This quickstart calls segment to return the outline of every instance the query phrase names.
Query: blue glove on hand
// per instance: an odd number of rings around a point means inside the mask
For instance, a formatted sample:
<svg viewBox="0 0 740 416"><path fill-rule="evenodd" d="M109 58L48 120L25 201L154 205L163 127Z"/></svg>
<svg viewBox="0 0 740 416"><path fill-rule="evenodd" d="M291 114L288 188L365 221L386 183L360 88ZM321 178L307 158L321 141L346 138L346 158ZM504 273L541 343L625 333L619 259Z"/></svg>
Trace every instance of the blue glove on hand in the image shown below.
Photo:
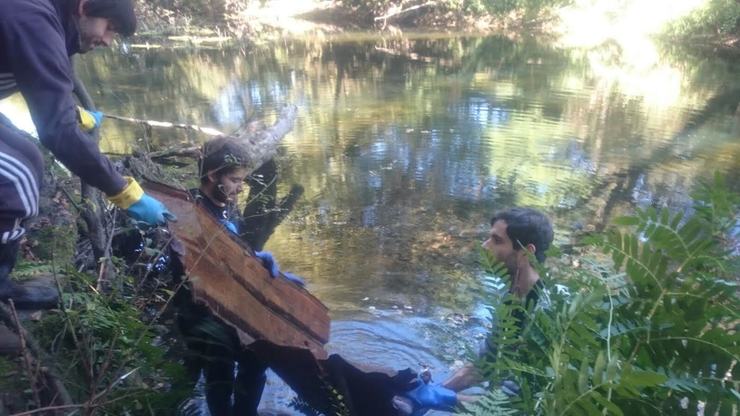
<svg viewBox="0 0 740 416"><path fill-rule="evenodd" d="M100 126L102 122L104 114L98 111L89 111L83 108L84 107L77 106L78 121L80 128L87 132L89 132L96 128Z"/></svg>
<svg viewBox="0 0 740 416"><path fill-rule="evenodd" d="M229 221L226 219L221 219L220 221L222 225L226 228L232 233L236 235L238 235L238 230L236 226L233 222Z"/></svg>
<svg viewBox="0 0 740 416"><path fill-rule="evenodd" d="M275 278L279 276L280 274L279 266L273 256L270 252L263 251L259 251L254 253L262 262L263 266L270 272L271 277Z"/></svg>
<svg viewBox="0 0 740 416"><path fill-rule="evenodd" d="M415 410L426 409L432 409L450 411L457 405L457 395L454 391L437 384L431 382L425 383L420 377L418 386L411 390L402 394L413 402Z"/></svg>
<svg viewBox="0 0 740 416"><path fill-rule="evenodd" d="M146 225L154 226L163 225L168 221L176 221L176 216L168 211L166 207L158 200L146 194L144 194L140 199L129 207L126 211L134 220L148 224Z"/></svg>
<svg viewBox="0 0 740 416"><path fill-rule="evenodd" d="M281 273L277 262L273 256L270 252L263 251L259 251L254 253L261 261L263 265L270 273L271 277L275 278L281 275ZM301 286L305 286L305 280L301 277L292 273L288 272L282 272L282 275L288 280Z"/></svg>
<svg viewBox="0 0 740 416"><path fill-rule="evenodd" d="M102 123L103 119L103 113L99 111L89 111L89 112L93 117L95 121L95 127L99 127Z"/></svg>
<svg viewBox="0 0 740 416"><path fill-rule="evenodd" d="M288 280L301 286L301 287L305 287L305 280L301 277L292 273L288 272L283 272L283 276Z"/></svg>

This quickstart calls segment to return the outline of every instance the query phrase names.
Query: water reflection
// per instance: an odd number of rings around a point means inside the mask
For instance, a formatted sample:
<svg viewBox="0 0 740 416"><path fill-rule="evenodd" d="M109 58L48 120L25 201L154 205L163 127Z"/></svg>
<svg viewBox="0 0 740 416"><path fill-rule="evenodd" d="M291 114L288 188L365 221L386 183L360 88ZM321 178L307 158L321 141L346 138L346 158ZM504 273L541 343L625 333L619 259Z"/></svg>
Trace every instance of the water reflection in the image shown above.
<svg viewBox="0 0 740 416"><path fill-rule="evenodd" d="M405 302L469 309L473 296L458 296L455 286L476 286L471 271L479 233L493 209L516 204L538 206L556 216L562 232L575 222L602 227L608 218L635 205L668 204L677 208L686 204L689 185L714 168L734 175L737 170L738 141L737 96L736 68L721 62L674 61L669 55L656 64L664 75L644 79L644 66L634 65L618 45L608 42L590 49L563 49L531 39L516 42L502 37L427 37L329 41L292 41L251 52L199 50L134 51L127 55L107 54L85 57L79 71L98 87L99 106L138 117L193 122L230 130L254 118L271 117L282 103L298 103L301 114L293 133L286 138L280 176L285 190L293 182L305 187L304 199L268 244L291 269L310 278L312 288L332 307L347 305L350 312L367 293L400 298ZM133 135L129 126L107 123L108 147L125 147ZM157 136L161 144L201 139L163 134ZM458 267L467 270L453 279Z"/></svg>

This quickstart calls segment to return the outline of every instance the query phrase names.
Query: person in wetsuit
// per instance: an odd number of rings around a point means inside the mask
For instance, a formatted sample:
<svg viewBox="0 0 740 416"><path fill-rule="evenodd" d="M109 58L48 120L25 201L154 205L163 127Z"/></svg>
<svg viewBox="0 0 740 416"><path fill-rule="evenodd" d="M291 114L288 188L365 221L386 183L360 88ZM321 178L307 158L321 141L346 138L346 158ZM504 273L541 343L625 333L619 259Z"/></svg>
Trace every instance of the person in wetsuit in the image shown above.
<svg viewBox="0 0 740 416"><path fill-rule="evenodd" d="M494 259L506 267L510 281L508 292L521 300L525 311L533 310L542 296L544 285L536 267L529 261L532 256L542 264L546 258L545 252L550 246L554 237L553 229L550 220L541 212L531 208L518 207L496 213L489 222L491 226L488 237L481 246L492 255ZM395 398L394 402L403 413L423 414L423 409L435 408L451 410L461 398L469 399L456 393L483 381L481 376L473 364L468 363L440 385L429 384L421 385L405 395L406 400ZM524 325L527 312L516 310L512 313L521 329ZM519 387L510 382L504 382L503 389L515 395ZM486 342L479 354L483 355L497 347Z"/></svg>
<svg viewBox="0 0 740 416"><path fill-rule="evenodd" d="M488 239L481 245L499 262L505 265L510 279L509 293L522 300L524 310L531 311L536 307L543 292L544 284L535 266L529 261L532 256L540 263L544 263L546 257L545 253L552 243L554 235L550 220L541 212L531 208L518 207L494 214L490 222L491 226ZM473 364L467 364L442 384L453 391L464 390L483 380ZM524 325L526 317L525 311L517 310L513 312L520 328ZM481 355L494 348L487 340L481 351Z"/></svg>
<svg viewBox="0 0 740 416"><path fill-rule="evenodd" d="M258 359L254 353L241 345L236 330L213 315L205 306L194 303L186 285L180 290L176 299L177 311L177 325L189 350L184 364L195 381L202 370L205 381L205 392L207 405L212 416L244 416L257 415L257 410L266 380L266 365ZM198 205L203 207L232 233L237 234L238 214L236 202L247 175L248 158L246 150L232 137L219 137L208 142L203 146L199 163L200 187L189 191Z"/></svg>

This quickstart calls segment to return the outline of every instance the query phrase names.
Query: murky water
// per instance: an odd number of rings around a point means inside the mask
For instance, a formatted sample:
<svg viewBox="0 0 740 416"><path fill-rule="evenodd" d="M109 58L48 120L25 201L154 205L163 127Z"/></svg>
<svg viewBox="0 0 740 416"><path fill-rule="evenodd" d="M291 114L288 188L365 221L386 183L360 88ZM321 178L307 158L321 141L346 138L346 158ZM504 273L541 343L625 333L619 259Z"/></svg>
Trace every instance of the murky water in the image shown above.
<svg viewBox="0 0 740 416"><path fill-rule="evenodd" d="M476 250L494 210L515 205L539 207L554 218L558 242L567 242L572 228L601 228L613 217L636 206L665 205L678 209L686 206L691 185L718 169L737 184L740 149L740 66L715 59L694 58L676 53L650 57L632 55L614 43L587 50L562 48L532 40L512 40L501 37L414 36L403 38L351 36L344 38L288 41L260 49L129 49L91 54L79 61L78 69L100 108L109 113L147 119L195 123L230 132L251 119L274 119L281 104L297 104L300 114L293 132L284 139L279 162L281 192L298 183L306 189L302 200L266 245L286 269L306 277L309 289L332 309L333 327L330 349L348 358L394 368L431 364L440 380L484 331L480 312L484 296L477 279ZM107 120L104 129L106 149L116 154L128 151L142 132L133 125ZM149 147L201 143L204 138L190 133L156 130ZM285 408L287 393L273 378L263 401L270 407Z"/></svg>

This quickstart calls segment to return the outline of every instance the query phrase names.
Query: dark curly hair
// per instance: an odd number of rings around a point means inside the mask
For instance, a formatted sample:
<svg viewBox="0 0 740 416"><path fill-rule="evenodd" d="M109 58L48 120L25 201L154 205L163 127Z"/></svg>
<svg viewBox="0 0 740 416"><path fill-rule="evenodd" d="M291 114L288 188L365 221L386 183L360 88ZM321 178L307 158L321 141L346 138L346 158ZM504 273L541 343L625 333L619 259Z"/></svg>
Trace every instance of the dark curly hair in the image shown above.
<svg viewBox="0 0 740 416"><path fill-rule="evenodd" d="M554 237L553 229L550 220L541 212L532 208L518 207L496 213L492 218L490 222L492 227L496 221L501 220L505 221L507 226L506 232L513 244L513 249L518 250L530 244L534 245L536 249L535 256L540 263L544 262L546 258L545 252L550 246Z"/></svg>
<svg viewBox="0 0 740 416"><path fill-rule="evenodd" d="M235 138L231 136L220 136L205 143L202 147L198 166L201 182L207 181L209 172L216 171L220 174L225 174L236 168L245 168L250 166L249 156L246 147Z"/></svg>

